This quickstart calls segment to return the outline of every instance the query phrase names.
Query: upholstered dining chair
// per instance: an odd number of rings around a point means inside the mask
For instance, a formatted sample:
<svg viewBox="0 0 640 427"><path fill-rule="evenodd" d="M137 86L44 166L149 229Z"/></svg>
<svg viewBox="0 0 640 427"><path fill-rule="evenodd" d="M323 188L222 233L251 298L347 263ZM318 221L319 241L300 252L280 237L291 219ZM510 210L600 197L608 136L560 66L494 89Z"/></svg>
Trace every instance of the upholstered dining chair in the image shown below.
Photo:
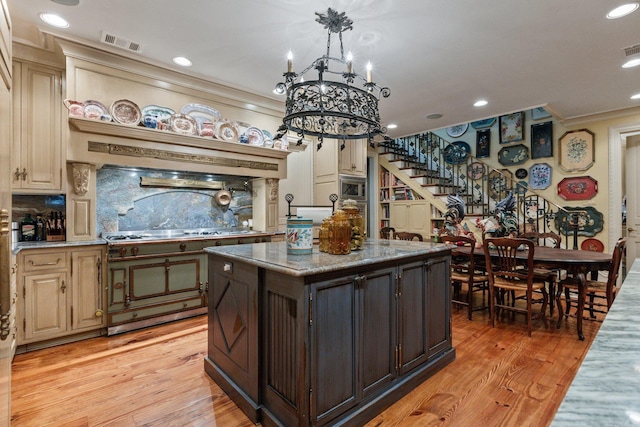
<svg viewBox="0 0 640 427"><path fill-rule="evenodd" d="M549 306L549 310L550 316L553 316L554 308L554 298L556 291L556 283L561 279L562 273L562 269L550 269L534 266L534 280L546 282L548 285L548 294L550 295ZM520 237L525 238L532 241L535 246L548 246L558 248L560 248L562 239L558 234L551 232L538 232L533 231L523 233Z"/></svg>
<svg viewBox="0 0 640 427"><path fill-rule="evenodd" d="M545 314L548 298L544 282L535 280L533 263L535 246L530 240L522 238L484 238L483 247L489 281L490 312L492 327L495 327L495 321L497 314L497 309L511 311L515 313L526 314L528 334L531 337L533 314L533 304L538 303L542 304L540 315L545 326L548 327L548 321ZM504 294L512 291L515 297L512 304L507 304L504 299ZM526 261L517 259L519 254L526 254ZM522 300L526 303L526 307L522 308L518 301ZM537 291L541 292L542 298L537 298Z"/></svg>
<svg viewBox="0 0 640 427"><path fill-rule="evenodd" d="M620 238L616 243L612 255L612 259L606 281L598 281L597 278L587 279L585 284L588 300L584 303L588 308L591 321L596 319L595 312L599 313L606 314L614 301L619 290L617 283L621 262L626 250L627 238ZM577 296L578 288L578 279L574 277L569 277L559 282L559 296L564 289L565 297L565 316L569 316L570 308L573 306L577 308L578 302ZM562 317L559 317L557 326L560 327ZM571 295L575 295L573 299Z"/></svg>
<svg viewBox="0 0 640 427"><path fill-rule="evenodd" d="M390 240L388 239L393 239L393 235L395 232L395 228L391 227L382 227L380 230L380 238L383 239Z"/></svg>
<svg viewBox="0 0 640 427"><path fill-rule="evenodd" d="M461 252L452 247L450 280L453 288L452 303L459 305L466 306L468 311L468 319L472 320L472 312L488 308L486 301L486 295L489 286L488 277L485 271L476 265L474 257L475 246L476 240L463 236L448 236L446 235L441 237L441 242L458 246L468 247L470 252ZM482 303L478 305L474 305L474 292L482 292ZM463 286L467 288L463 294Z"/></svg>
<svg viewBox="0 0 640 427"><path fill-rule="evenodd" d="M422 235L418 233L406 232L396 232L398 233L394 233L394 238L398 240L405 240L409 241L414 240L423 241L423 237Z"/></svg>

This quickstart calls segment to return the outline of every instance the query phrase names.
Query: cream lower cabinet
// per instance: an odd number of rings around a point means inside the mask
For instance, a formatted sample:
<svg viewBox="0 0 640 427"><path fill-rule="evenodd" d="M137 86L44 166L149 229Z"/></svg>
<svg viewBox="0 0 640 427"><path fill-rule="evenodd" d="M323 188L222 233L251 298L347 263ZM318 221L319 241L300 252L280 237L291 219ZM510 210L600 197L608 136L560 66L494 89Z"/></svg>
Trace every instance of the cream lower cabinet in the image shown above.
<svg viewBox="0 0 640 427"><path fill-rule="evenodd" d="M24 250L18 254L19 276L19 297L17 311L19 325L18 330L18 345L27 344L66 336L102 328L106 326L103 306L102 263L105 248L96 246L83 248L60 248Z"/></svg>
<svg viewBox="0 0 640 427"><path fill-rule="evenodd" d="M404 201L395 201L389 203L390 217L390 226L395 228L396 232L402 231L419 233L426 237L429 235L430 214L426 200L406 200Z"/></svg>

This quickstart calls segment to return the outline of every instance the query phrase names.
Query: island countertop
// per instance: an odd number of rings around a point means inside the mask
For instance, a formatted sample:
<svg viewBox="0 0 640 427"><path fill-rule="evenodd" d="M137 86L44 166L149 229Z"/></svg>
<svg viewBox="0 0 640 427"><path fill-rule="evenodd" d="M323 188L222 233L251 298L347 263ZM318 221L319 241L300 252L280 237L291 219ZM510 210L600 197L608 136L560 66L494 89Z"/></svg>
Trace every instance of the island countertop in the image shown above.
<svg viewBox="0 0 640 427"><path fill-rule="evenodd" d="M640 426L640 315L638 308L640 301L640 259L636 259L632 267L628 272L621 288L609 312L603 322L574 379L551 425L552 427L597 426Z"/></svg>
<svg viewBox="0 0 640 427"><path fill-rule="evenodd" d="M205 251L211 254L218 254L259 267L280 272L292 276L305 276L376 264L385 261L392 261L406 258L412 256L434 255L440 253L444 255L450 253L451 247L447 245L427 242L374 239L368 239L361 250L354 251L346 255L334 255L322 252L314 245L312 254L298 255L287 254L287 242L260 243L243 245L205 248Z"/></svg>

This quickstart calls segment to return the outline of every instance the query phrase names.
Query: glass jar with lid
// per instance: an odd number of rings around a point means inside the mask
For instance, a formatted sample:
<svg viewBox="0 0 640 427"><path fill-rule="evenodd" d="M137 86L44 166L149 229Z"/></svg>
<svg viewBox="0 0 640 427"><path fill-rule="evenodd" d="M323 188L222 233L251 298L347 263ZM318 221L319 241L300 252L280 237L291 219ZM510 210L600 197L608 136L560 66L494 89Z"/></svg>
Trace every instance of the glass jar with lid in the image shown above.
<svg viewBox="0 0 640 427"><path fill-rule="evenodd" d="M350 220L345 211L337 209L332 216L328 227L329 233L329 238L328 253L333 254L349 254L351 251L351 235L352 229Z"/></svg>
<svg viewBox="0 0 640 427"><path fill-rule="evenodd" d="M364 229L364 220L357 205L355 200L348 199L343 202L342 210L344 210L348 217L352 227L351 242L351 250L358 250L362 248L365 240Z"/></svg>
<svg viewBox="0 0 640 427"><path fill-rule="evenodd" d="M329 242L329 226L332 221L332 217L330 216L323 219L322 223L320 227L318 236L319 238L319 252L328 252Z"/></svg>

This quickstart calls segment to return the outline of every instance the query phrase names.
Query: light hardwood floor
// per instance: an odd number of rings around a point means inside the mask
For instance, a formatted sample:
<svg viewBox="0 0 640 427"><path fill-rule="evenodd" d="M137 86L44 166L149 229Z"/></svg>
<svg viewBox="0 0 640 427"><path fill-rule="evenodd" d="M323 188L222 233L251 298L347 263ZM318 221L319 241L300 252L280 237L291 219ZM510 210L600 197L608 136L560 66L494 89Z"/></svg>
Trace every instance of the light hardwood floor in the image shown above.
<svg viewBox="0 0 640 427"><path fill-rule="evenodd" d="M195 318L108 338L103 337L15 356L12 373L12 426L72 426L197 426L240 427L253 425L218 386L204 373L203 364L207 346L207 326L206 315ZM368 423L366 427L381 426L548 426L600 325L595 322L584 322L585 342L577 339L575 318L569 318L558 331L555 327L545 330L541 321L535 321L532 337L528 338L523 318L519 316L515 322L502 319L492 330L487 311L474 313L473 321L466 320L466 309L453 309L453 342L457 352L456 360Z"/></svg>

